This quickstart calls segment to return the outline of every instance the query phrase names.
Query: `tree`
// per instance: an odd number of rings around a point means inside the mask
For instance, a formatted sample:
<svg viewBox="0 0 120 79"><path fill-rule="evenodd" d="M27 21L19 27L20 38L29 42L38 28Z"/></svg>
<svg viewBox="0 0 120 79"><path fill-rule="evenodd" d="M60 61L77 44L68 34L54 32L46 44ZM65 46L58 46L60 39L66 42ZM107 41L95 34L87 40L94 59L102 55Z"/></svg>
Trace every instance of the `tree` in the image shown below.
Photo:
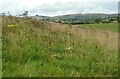
<svg viewBox="0 0 120 79"><path fill-rule="evenodd" d="M23 16L26 17L28 16L28 11L24 11Z"/></svg>
<svg viewBox="0 0 120 79"><path fill-rule="evenodd" d="M39 16L37 15L36 15L34 16Z"/></svg>

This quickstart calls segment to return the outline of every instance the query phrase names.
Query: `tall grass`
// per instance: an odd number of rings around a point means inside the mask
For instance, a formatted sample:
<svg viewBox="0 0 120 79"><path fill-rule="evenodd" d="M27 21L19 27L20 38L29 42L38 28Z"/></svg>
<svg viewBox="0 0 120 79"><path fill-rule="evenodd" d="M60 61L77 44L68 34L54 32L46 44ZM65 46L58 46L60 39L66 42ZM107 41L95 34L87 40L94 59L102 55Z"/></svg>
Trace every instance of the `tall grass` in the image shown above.
<svg viewBox="0 0 120 79"><path fill-rule="evenodd" d="M107 48L103 46L99 45L98 41L94 40L92 41L86 40L88 39L83 39L82 35L79 35L85 33L79 33L81 29L77 28L72 27L74 26L69 27L69 25L65 25L53 23L45 22L47 21L36 20L24 18L9 17L5 17L4 25L2 33L3 44L2 49L2 56L3 68L2 66L3 72L3 77L10 77L8 76L15 77L65 77L72 76L81 77L108 77L118 76L118 59L117 55L118 51L114 50L110 50ZM9 27L7 26L11 24L17 24L17 26L13 27ZM12 19L12 20L9 19L13 18ZM77 35L75 33L79 34Z"/></svg>

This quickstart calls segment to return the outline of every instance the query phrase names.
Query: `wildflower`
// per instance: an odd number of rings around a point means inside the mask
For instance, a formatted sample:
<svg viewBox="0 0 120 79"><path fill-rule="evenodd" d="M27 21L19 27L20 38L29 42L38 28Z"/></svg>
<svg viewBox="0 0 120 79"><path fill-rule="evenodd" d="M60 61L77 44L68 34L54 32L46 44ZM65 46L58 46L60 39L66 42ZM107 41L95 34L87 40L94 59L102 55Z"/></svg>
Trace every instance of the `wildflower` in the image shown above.
<svg viewBox="0 0 120 79"><path fill-rule="evenodd" d="M60 59L59 58L61 57L57 54L55 54L51 56L53 57L52 58Z"/></svg>
<svg viewBox="0 0 120 79"><path fill-rule="evenodd" d="M19 24L11 24L7 26L9 27L13 28L11 27L15 27Z"/></svg>
<svg viewBox="0 0 120 79"><path fill-rule="evenodd" d="M64 50L72 50L73 48L74 47L69 47Z"/></svg>

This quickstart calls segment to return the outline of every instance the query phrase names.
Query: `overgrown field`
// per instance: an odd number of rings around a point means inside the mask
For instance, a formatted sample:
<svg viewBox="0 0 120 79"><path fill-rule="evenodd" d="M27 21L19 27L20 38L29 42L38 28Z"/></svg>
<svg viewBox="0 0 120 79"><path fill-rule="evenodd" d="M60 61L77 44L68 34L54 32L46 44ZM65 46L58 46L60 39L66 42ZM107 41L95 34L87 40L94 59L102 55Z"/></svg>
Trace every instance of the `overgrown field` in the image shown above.
<svg viewBox="0 0 120 79"><path fill-rule="evenodd" d="M98 34L98 30L91 30L80 28L76 26L61 24L54 23L37 20L21 18L9 17L4 17L4 25L2 31L2 44L3 42L2 49L2 65L3 77L55 77L66 77L70 76L81 77L109 77L118 76L118 62L117 39L117 33L110 32L106 31L99 31L99 33Z"/></svg>

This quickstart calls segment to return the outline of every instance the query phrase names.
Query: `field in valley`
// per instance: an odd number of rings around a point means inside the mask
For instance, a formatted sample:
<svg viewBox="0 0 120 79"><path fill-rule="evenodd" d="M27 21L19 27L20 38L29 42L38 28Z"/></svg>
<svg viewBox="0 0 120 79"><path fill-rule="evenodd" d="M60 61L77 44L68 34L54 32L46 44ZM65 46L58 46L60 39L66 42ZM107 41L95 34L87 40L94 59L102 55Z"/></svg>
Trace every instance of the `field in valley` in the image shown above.
<svg viewBox="0 0 120 79"><path fill-rule="evenodd" d="M3 19L4 25L3 23L2 34L2 65L3 77L71 77L114 77L118 76L118 39L117 24L110 24L115 26L105 27L110 25L108 24L97 24L91 26L93 27L88 27L88 25L72 25L50 22L39 20L35 20L31 19L10 17L4 17ZM99 29L98 29L99 25L105 30ZM97 30L96 28L95 26L97 26Z"/></svg>
<svg viewBox="0 0 120 79"><path fill-rule="evenodd" d="M118 23L116 22L112 22L114 23L104 23L92 24L83 24L79 26L86 28L91 28L89 29L93 28L98 29L107 30L115 32L118 32Z"/></svg>

